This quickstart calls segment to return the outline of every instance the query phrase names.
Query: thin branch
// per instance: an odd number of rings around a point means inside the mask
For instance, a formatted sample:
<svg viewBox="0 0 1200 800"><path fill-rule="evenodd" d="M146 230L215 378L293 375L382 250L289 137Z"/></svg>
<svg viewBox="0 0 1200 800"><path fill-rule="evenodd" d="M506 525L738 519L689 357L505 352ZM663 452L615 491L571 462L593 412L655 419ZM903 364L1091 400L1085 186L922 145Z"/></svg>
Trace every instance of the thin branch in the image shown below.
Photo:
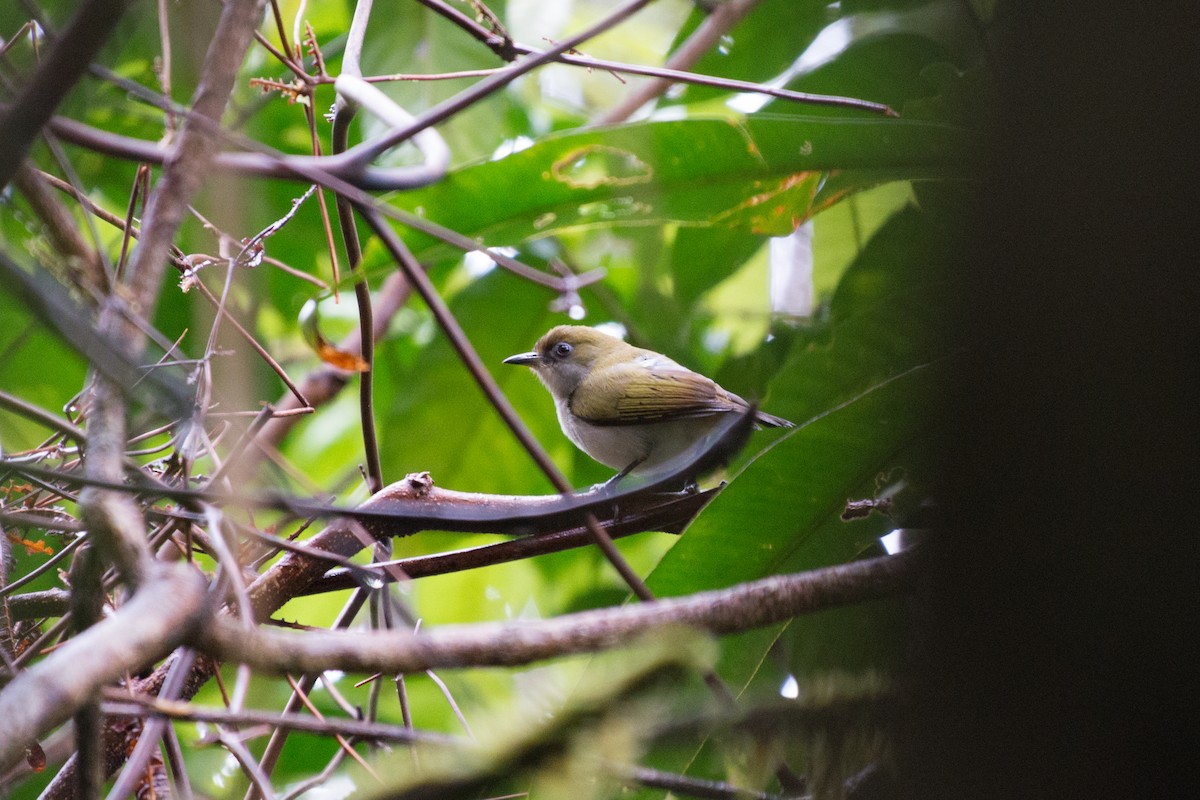
<svg viewBox="0 0 1200 800"><path fill-rule="evenodd" d="M402 743L461 744L461 739L438 733L417 731L401 726L353 719L319 718L307 714L285 713L247 709L239 711L206 708L183 702L162 700L150 697L131 697L120 690L105 693L101 708L108 715L157 715L172 719L226 725L262 725L323 735L339 735L363 739Z"/></svg>
<svg viewBox="0 0 1200 800"><path fill-rule="evenodd" d="M814 94L775 88L752 82L704 75L663 67L644 66L599 59L568 51L553 59L559 63L622 74L641 75L665 80L671 83L685 83L741 92L762 94L794 102L858 109L893 117L900 116L887 105L851 97ZM539 55L541 50L502 37L440 0L418 0L424 5L453 23L489 48L505 61L511 61L522 55ZM404 79L415 80L417 76L378 76L366 80ZM422 76L426 79L458 77L453 73L442 76ZM714 14L720 13L720 8L733 3L719 4Z"/></svg>
<svg viewBox="0 0 1200 800"><path fill-rule="evenodd" d="M620 24L649 4L653 0L630 0L584 30L564 40L548 50L515 63L503 71L484 79L471 87L439 103L424 113L411 124L390 132L378 141L357 146L346 154L355 156L352 162L364 166L397 144L408 140L424 129L437 124L478 102L534 69L577 47L584 42Z"/></svg>
<svg viewBox="0 0 1200 800"><path fill-rule="evenodd" d="M130 795L140 775L158 751L158 745L167 727L165 718L153 717L145 722L134 748L108 796L108 800L123 800ZM171 702L180 690L184 680L195 659L195 651L185 650L174 663L159 694L160 702Z"/></svg>
<svg viewBox="0 0 1200 800"><path fill-rule="evenodd" d="M642 484L629 479L615 489L605 486L578 493L532 496L494 495L435 489L427 473L412 474L352 508L272 494L254 497L171 487L139 471L114 482L2 459L0 465L26 475L82 484L90 488L176 500L190 507L206 502L227 507L285 511L297 517L341 518L370 530L377 537L407 536L419 530L450 530L466 532L497 532L521 535L564 530L580 524L593 515L621 516L617 510L660 504L662 493L682 484L688 478L711 470L724 463L743 446L753 426L752 412L740 416L728 415L710 433L672 461L646 476ZM349 527L344 522L330 528ZM136 484L128 478L140 478Z"/></svg>
<svg viewBox="0 0 1200 800"><path fill-rule="evenodd" d="M367 281L355 283L355 294L359 312L358 349L368 369L360 376L360 421L369 488L373 494L384 487L374 409L374 375L375 329L371 295ZM372 0L359 0L356 5L343 58L342 85L351 91L338 90L332 129L332 149L335 154L347 151L350 125L360 103L354 90L360 88L353 81L361 81L360 57L366 30L373 4ZM336 196L336 208L349 268L353 273L361 270L362 252L351 201L339 192ZM442 178L448 165L448 150L439 135L435 143L427 137L426 143L442 149L447 157L439 166L437 179ZM372 96L371 101L381 105L379 99Z"/></svg>
<svg viewBox="0 0 1200 800"><path fill-rule="evenodd" d="M56 414L0 389L0 406L33 420L60 433L82 444L86 439L85 431Z"/></svg>
<svg viewBox="0 0 1200 800"><path fill-rule="evenodd" d="M218 740L236 759L253 786L265 800L274 800L274 795L269 778L264 771L261 764L256 760L251 752L236 738L219 729L218 734Z"/></svg>
<svg viewBox="0 0 1200 800"><path fill-rule="evenodd" d="M566 497L573 495L573 489L542 447L519 417L480 358L451 311L415 260L405 244L383 220L374 208L359 205L359 211L389 251L409 282L421 295L461 360L506 425L557 490ZM636 595L643 600L653 599L653 595L643 581L629 565L594 516L589 513L585 518L586 525L593 535L595 542L609 562Z"/></svg>
<svg viewBox="0 0 1200 800"><path fill-rule="evenodd" d="M389 170L373 167L351 169L340 161L346 154L319 157L287 155L255 142L238 141L255 152L218 154L212 163L215 169L262 177L307 181L337 192L360 204L373 205L386 216L467 252L477 251L487 255L503 268L560 292L575 290L601 280L606 272L595 270L566 278L542 272L484 246L467 236L386 204L379 204L366 190L413 189L427 184L410 182L408 175L396 175L402 168ZM70 119L55 117L51 122L51 129L63 139L103 154L150 164L164 164L165 152L154 143L102 131ZM428 179L428 171L422 167L422 175Z"/></svg>
<svg viewBox="0 0 1200 800"><path fill-rule="evenodd" d="M561 531L531 535L503 542L459 550L412 557L386 563L395 567L412 579L475 569L594 544L594 537L585 525ZM720 490L714 489L703 493L661 496L648 494L637 495L620 504L619 517L600 520L611 537L615 539L651 530L678 534ZM313 594L354 588L362 578L355 576L364 568L356 566L355 572L339 567L303 590L300 594ZM392 583L391 574L381 574L376 579Z"/></svg>
<svg viewBox="0 0 1200 800"><path fill-rule="evenodd" d="M170 98L172 91L172 50L168 17L167 0L157 0L157 15L158 29L161 53L156 74L159 81L160 90L166 97ZM176 130L176 115L168 110L164 117L164 125L168 138L173 138Z"/></svg>
<svg viewBox="0 0 1200 800"><path fill-rule="evenodd" d="M649 788L669 791L670 796L694 797L706 800L783 800L781 796L765 792L751 790L723 782L706 780L676 773L671 773L642 766L626 767L613 764L613 769L623 776L627 782Z"/></svg>
<svg viewBox="0 0 1200 800"><path fill-rule="evenodd" d="M680 46L665 63L668 69L680 71L687 70L715 45L735 25L758 4L761 0L732 0L713 7L704 21ZM670 87L672 82L664 77L657 77L626 93L616 105L596 117L592 123L596 125L611 124L625 120L644 105L658 97Z"/></svg>
<svg viewBox="0 0 1200 800"><path fill-rule="evenodd" d="M440 667L515 666L549 658L613 647L646 630L667 625L690 625L717 634L737 633L783 621L801 614L892 596L909 589L917 574L918 551L912 551L793 575L775 576L725 589L631 606L602 609L537 621L446 626L429 633L308 632L301 634L259 629L250 637L242 627L220 618L197 633L197 646L219 659L241 661L270 672L318 672L330 669L366 672L404 673Z"/></svg>
<svg viewBox="0 0 1200 800"><path fill-rule="evenodd" d="M268 776L273 770L290 734L290 728L277 726L272 732L269 740L263 752L260 762ZM359 587L347 600L333 624L334 628L347 628L357 615L368 598L368 590ZM291 714L299 709L301 702L299 692L292 691L283 713ZM316 682L316 675L306 675L301 678L299 685L304 691L310 691ZM261 796L252 786L246 796L247 800L255 800ZM262 607L256 609L262 618Z"/></svg>
<svg viewBox="0 0 1200 800"><path fill-rule="evenodd" d="M217 151L218 139L205 125L193 123L199 117L218 123L231 93L235 79L261 15L262 0L231 0L224 7L203 67L203 76L177 145L169 151L162 176L151 195L143 222L141 237L130 266L128 283L134 287L136 305L144 316L152 318L158 289L174 236L186 212L188 201L206 179L208 165Z"/></svg>

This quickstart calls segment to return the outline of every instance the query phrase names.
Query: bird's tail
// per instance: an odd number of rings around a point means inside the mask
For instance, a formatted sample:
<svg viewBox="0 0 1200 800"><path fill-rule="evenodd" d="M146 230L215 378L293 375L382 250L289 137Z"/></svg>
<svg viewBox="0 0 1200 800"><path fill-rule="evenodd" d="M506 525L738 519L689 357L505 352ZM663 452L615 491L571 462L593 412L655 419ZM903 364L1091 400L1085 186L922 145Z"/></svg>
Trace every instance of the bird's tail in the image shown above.
<svg viewBox="0 0 1200 800"><path fill-rule="evenodd" d="M756 411L755 416L755 423L760 426L780 428L794 428L795 424L789 420L760 411Z"/></svg>

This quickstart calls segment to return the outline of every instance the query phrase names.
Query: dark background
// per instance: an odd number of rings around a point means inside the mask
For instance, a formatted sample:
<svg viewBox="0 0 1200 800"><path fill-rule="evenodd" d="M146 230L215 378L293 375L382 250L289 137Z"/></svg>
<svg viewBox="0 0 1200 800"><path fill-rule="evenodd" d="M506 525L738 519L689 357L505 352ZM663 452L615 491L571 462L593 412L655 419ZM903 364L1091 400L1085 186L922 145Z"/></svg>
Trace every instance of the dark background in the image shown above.
<svg viewBox="0 0 1200 800"><path fill-rule="evenodd" d="M1196 14L1165 17L1160 6L1135 11L1088 5L1077 15L1060 4L1011 4L1013 38L995 52L1002 82L995 106L987 182L967 209L959 257L978 266L960 289L963 333L995 344L947 407L958 447L944 473L950 499L933 582L924 598L918 723L907 737L901 761L919 796L977 798L1162 796L1176 779L1194 784L1196 596L1195 456L1197 259L1194 246L1197 202L1195 163Z"/></svg>

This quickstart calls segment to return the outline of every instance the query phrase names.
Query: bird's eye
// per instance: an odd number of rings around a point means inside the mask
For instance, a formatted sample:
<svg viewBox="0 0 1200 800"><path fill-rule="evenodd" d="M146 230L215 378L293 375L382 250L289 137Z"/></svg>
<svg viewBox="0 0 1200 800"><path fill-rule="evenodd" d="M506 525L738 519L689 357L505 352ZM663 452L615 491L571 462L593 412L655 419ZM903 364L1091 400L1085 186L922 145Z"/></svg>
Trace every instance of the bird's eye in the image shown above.
<svg viewBox="0 0 1200 800"><path fill-rule="evenodd" d="M552 352L556 358L566 358L573 350L572 345L566 342L559 342L553 346Z"/></svg>

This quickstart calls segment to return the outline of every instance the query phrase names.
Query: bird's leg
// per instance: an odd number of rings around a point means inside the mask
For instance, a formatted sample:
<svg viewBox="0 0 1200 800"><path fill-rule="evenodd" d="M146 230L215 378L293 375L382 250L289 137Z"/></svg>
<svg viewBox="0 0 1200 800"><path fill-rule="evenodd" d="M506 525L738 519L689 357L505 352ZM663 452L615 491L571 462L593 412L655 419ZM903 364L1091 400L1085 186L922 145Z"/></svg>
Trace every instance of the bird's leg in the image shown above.
<svg viewBox="0 0 1200 800"><path fill-rule="evenodd" d="M597 490L602 491L608 490L614 488L618 482L646 460L647 456L641 456L632 462L609 479L603 483L598 485Z"/></svg>

